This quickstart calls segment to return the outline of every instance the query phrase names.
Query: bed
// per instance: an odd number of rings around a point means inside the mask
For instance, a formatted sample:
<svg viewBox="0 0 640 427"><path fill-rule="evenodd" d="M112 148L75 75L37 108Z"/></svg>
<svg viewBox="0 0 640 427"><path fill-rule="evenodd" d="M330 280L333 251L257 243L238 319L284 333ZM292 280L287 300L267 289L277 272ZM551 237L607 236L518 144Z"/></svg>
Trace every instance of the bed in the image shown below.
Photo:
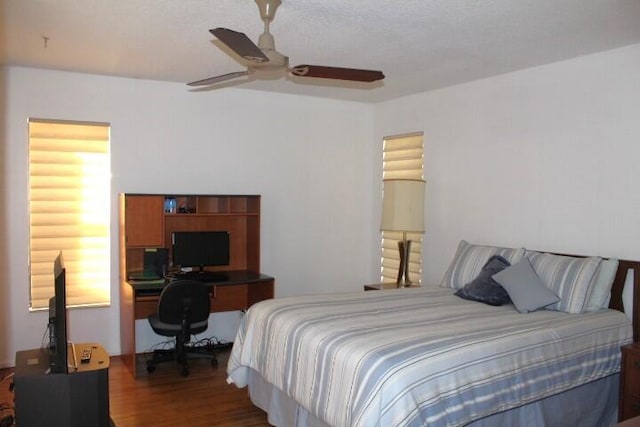
<svg viewBox="0 0 640 427"><path fill-rule="evenodd" d="M634 303L631 317L623 313L623 289L638 288L640 263L622 260L603 260L597 257L572 257L509 248L475 245L462 241L440 286L396 290L293 297L263 301L251 307L242 320L228 364L228 382L248 388L253 403L268 413L270 423L277 426L341 427L346 426L407 426L612 425L616 422L620 347L637 339L638 303ZM558 297L553 303L522 312L522 308L536 298L529 293L533 286L518 274L516 283L527 282L525 299L513 293L512 303L493 305L455 295L488 270L489 260L497 257L508 262L507 274L527 263L538 279ZM596 292L594 283L606 277L604 291Z"/></svg>

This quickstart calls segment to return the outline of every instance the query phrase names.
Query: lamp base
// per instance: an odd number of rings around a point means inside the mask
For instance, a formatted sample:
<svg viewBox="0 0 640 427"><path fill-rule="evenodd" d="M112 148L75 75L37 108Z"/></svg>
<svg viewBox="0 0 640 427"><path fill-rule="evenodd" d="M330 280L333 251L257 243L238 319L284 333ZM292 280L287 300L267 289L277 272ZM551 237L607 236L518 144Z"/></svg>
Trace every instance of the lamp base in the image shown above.
<svg viewBox="0 0 640 427"><path fill-rule="evenodd" d="M403 240L398 242L398 246L400 257L400 262L397 280L397 287L400 288L410 287L412 283L409 277L409 256L410 252L411 240L406 240L406 233L403 233Z"/></svg>

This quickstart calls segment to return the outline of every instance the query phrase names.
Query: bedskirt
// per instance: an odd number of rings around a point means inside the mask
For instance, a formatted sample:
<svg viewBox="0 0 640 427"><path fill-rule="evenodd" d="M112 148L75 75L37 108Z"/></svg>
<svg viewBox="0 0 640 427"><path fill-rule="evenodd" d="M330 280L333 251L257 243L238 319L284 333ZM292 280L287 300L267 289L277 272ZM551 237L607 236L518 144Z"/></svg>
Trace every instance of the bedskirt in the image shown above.
<svg viewBox="0 0 640 427"><path fill-rule="evenodd" d="M619 385L619 374L614 374L564 392L509 410L488 416L467 424L472 427L554 426L608 427L616 425ZM296 402L264 380L260 374L251 369L250 373L249 392L252 403L267 412L269 424L279 427L331 427L311 414Z"/></svg>

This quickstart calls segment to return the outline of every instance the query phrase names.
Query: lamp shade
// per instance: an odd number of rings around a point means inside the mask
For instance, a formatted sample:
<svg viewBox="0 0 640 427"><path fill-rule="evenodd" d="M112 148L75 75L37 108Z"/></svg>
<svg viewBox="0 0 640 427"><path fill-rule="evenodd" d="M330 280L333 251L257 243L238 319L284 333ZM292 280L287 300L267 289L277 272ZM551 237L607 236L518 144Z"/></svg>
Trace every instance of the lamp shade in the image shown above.
<svg viewBox="0 0 640 427"><path fill-rule="evenodd" d="M382 209L381 230L387 231L419 232L423 234L425 230L424 221L424 209L425 181L421 180L399 179L383 180L383 200Z"/></svg>

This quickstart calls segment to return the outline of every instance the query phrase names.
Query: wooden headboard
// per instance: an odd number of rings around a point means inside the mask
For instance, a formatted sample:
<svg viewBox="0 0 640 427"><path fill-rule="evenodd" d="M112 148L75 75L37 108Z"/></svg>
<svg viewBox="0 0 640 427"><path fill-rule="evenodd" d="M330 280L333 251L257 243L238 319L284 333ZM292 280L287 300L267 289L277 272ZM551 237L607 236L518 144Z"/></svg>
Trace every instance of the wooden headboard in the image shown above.
<svg viewBox="0 0 640 427"><path fill-rule="evenodd" d="M621 311L624 311L623 307L622 294L628 270L632 269L634 274L633 285L633 309L632 318L633 336L634 342L640 342L640 262L636 261L623 260L619 260L619 264L612 288L609 308Z"/></svg>
<svg viewBox="0 0 640 427"><path fill-rule="evenodd" d="M629 269L633 270L634 279L632 292L633 308L632 318L633 338L633 342L640 342L640 261L623 260L619 260L618 268L616 274L612 287L609 308L624 312L622 295L627 275ZM587 256L579 255L559 253L549 252L557 255L583 258Z"/></svg>

